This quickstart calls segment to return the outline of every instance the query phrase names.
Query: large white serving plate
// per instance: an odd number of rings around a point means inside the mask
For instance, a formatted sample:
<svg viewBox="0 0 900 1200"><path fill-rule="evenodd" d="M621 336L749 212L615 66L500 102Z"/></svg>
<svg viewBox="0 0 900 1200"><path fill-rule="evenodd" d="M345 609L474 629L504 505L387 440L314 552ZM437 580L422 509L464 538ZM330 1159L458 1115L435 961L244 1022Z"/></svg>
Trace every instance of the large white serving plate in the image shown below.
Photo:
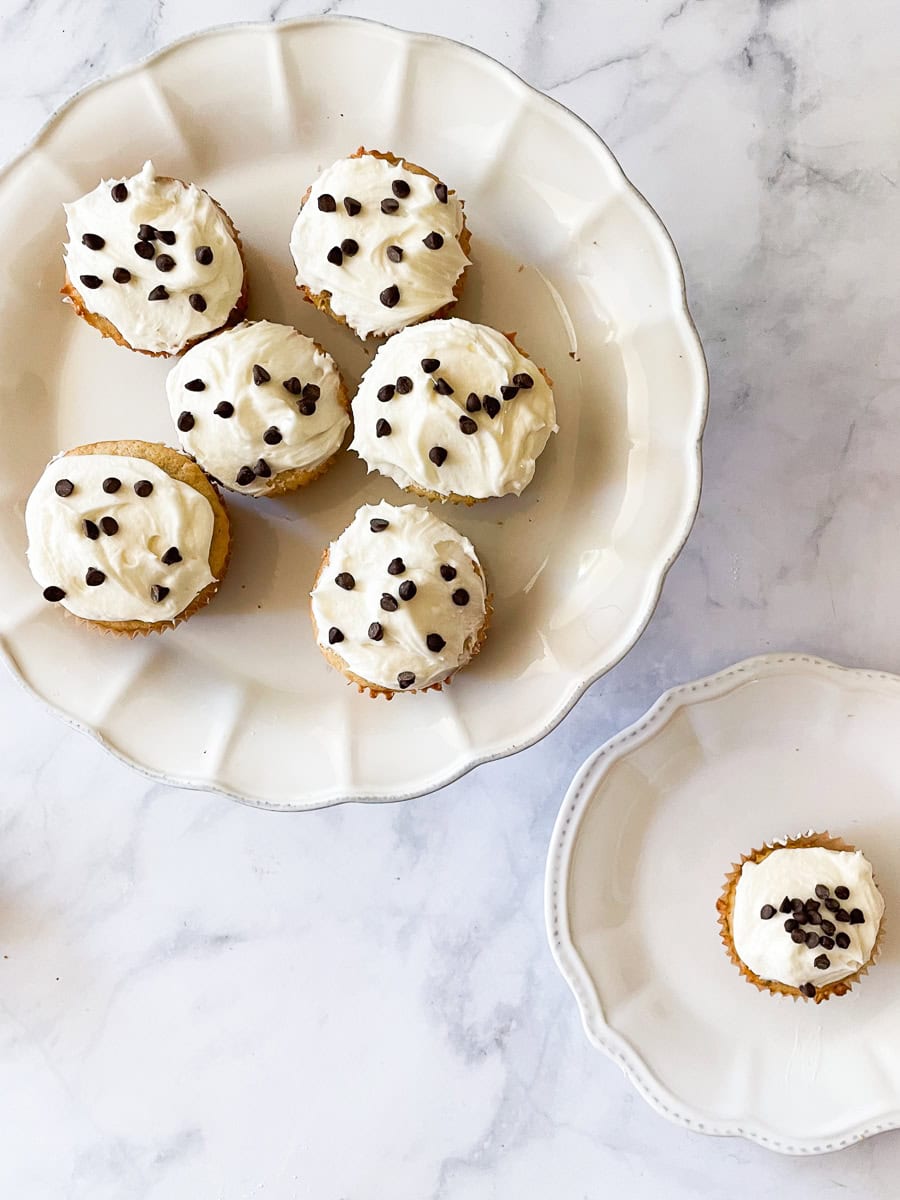
<svg viewBox="0 0 900 1200"><path fill-rule="evenodd" d="M583 766L565 797L551 842L546 881L546 916L553 954L575 994L589 1039L621 1066L644 1097L663 1115L701 1133L740 1135L782 1152L800 1154L833 1151L872 1134L900 1126L900 964L890 932L900 899L900 679L797 655L771 655L746 661L713 677L670 691L641 720L603 746ZM878 963L848 996L816 1006L758 992L741 977L721 946L715 905L731 863L768 840L809 830L829 830L862 849L872 860L887 907L885 943Z"/></svg>
<svg viewBox="0 0 900 1200"><path fill-rule="evenodd" d="M662 225L593 131L489 58L455 43L359 21L324 20L226 28L189 39L75 97L0 178L0 361L0 557L0 642L12 669L38 697L128 762L169 783L213 789L265 807L301 809L347 799L398 799L433 790L480 762L521 749L549 731L587 686L629 650L651 616L665 573L689 533L700 490L700 440L708 401L704 358L686 306L679 260ZM93 634L43 602L26 569L22 511L28 491L51 455L74 444L113 437L174 441L163 390L167 365L105 342L60 302L63 205L108 176L132 173L150 156L161 172L203 184L226 208L243 234L251 281L251 315L293 323L328 347L354 387L373 350L302 302L293 286L288 240L300 196L321 167L361 145L400 153L442 175L466 200L474 263L459 314L512 332L555 379L560 425L525 496L440 511L474 541L491 580L496 614L486 650L445 692L399 697L390 704L361 697L324 664L311 636L306 599L323 547L345 527L359 503L404 495L348 453L326 478L292 498L271 502L234 498L235 555L220 595L208 609L177 631L132 642Z"/></svg>

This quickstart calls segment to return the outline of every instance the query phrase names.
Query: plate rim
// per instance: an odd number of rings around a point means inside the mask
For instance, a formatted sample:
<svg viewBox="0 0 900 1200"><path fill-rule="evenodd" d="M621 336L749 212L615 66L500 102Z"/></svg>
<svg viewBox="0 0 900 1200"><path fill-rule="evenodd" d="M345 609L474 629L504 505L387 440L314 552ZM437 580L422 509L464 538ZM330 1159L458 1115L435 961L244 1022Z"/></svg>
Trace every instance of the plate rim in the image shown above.
<svg viewBox="0 0 900 1200"><path fill-rule="evenodd" d="M185 790L204 791L259 809L278 812L307 812L349 803L396 803L431 794L452 784L486 762L499 761L531 747L555 730L589 688L622 661L642 637L657 608L668 573L683 550L697 519L703 484L702 444L709 413L709 370L703 346L688 303L684 267L671 234L658 213L630 179L601 135L582 117L482 49L439 34L405 29L375 19L337 14L321 14L274 21L239 21L218 23L184 35L115 70L93 79L68 97L48 117L33 136L0 167L0 183L34 151L83 96L110 83L133 75L189 43L243 31L267 33L277 37L283 30L345 24L377 28L403 40L436 44L479 57L496 73L514 78L535 101L562 111L588 133L650 223L678 276L680 305L676 315L685 322L686 345L693 349L698 369L699 420L696 439L684 449L693 468L694 496L681 527L676 530L672 551L660 567L645 608L625 648L601 668L579 681L544 721L539 730L501 750L482 754L423 786L400 792L363 794L326 794L312 800L281 803L233 791L220 782L173 775L139 762L111 742L102 732L61 709L33 688L24 677L4 636L0 636L0 655L16 682L48 711L70 727L91 738L115 758L152 781Z"/></svg>
<svg viewBox="0 0 900 1200"><path fill-rule="evenodd" d="M545 873L544 908L546 933L556 966L573 993L588 1041L612 1059L646 1102L661 1115L680 1126L709 1135L740 1137L785 1155L803 1156L834 1152L882 1132L900 1128L900 1103L877 1121L857 1121L829 1137L785 1137L759 1121L728 1122L707 1113L679 1097L657 1077L652 1068L628 1040L606 1022L598 992L572 940L568 920L567 886L573 848L582 818L612 767L662 732L677 713L697 703L723 699L745 683L799 671L811 678L841 678L845 685L879 685L900 692L900 675L864 667L847 667L810 653L783 651L751 656L716 672L666 690L644 714L599 746L582 764L565 793L550 839Z"/></svg>

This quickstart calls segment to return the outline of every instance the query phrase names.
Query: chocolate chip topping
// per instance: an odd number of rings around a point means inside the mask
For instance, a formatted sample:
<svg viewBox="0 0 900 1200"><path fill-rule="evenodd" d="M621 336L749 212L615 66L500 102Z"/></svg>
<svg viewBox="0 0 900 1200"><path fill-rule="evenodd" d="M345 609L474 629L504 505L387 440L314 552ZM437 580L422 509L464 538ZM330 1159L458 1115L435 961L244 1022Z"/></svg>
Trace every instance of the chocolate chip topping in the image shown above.
<svg viewBox="0 0 900 1200"><path fill-rule="evenodd" d="M861 924L865 922L865 917L861 909L857 908L853 908L850 913L850 924Z"/></svg>
<svg viewBox="0 0 900 1200"><path fill-rule="evenodd" d="M402 199L410 195L410 185L405 179L395 179L391 185L394 196Z"/></svg>
<svg viewBox="0 0 900 1200"><path fill-rule="evenodd" d="M834 939L837 946L842 949L847 949L850 945L850 937L846 932L842 931L837 933L835 939Z"/></svg>
<svg viewBox="0 0 900 1200"><path fill-rule="evenodd" d="M494 397L488 395L484 397L483 405L484 409L492 421L496 417L499 412L501 407L500 402Z"/></svg>
<svg viewBox="0 0 900 1200"><path fill-rule="evenodd" d="M119 528L118 522L112 517L108 515L101 518L99 525L102 532L107 536L113 536L118 532Z"/></svg>
<svg viewBox="0 0 900 1200"><path fill-rule="evenodd" d="M844 885L838 885L834 890L836 897L840 900L845 900L849 898L850 894L849 888Z"/></svg>
<svg viewBox="0 0 900 1200"><path fill-rule="evenodd" d="M808 998L813 998L816 993L816 987L810 982L806 982L799 987L800 993Z"/></svg>
<svg viewBox="0 0 900 1200"><path fill-rule="evenodd" d="M253 383L258 386L270 381L271 377L270 373L262 366L258 364L254 364L252 371L252 375Z"/></svg>
<svg viewBox="0 0 900 1200"><path fill-rule="evenodd" d="M468 591L465 589L461 588L456 590L452 594L452 601L456 606L463 607L469 603L470 597Z"/></svg>
<svg viewBox="0 0 900 1200"><path fill-rule="evenodd" d="M170 590L166 585L155 584L151 586L150 592L151 598L155 603L159 603L165 599L169 594Z"/></svg>
<svg viewBox="0 0 900 1200"><path fill-rule="evenodd" d="M839 908L835 914L835 920L846 923L851 921L851 915L843 908Z"/></svg>
<svg viewBox="0 0 900 1200"><path fill-rule="evenodd" d="M341 589L349 591L355 589L355 580L352 574L348 572L340 572L335 578L335 582Z"/></svg>
<svg viewBox="0 0 900 1200"><path fill-rule="evenodd" d="M144 241L138 241L134 246L135 253L142 259L147 260L154 259L155 251L151 243Z"/></svg>
<svg viewBox="0 0 900 1200"><path fill-rule="evenodd" d="M372 518L370 521L370 530L374 533L382 532L389 527L389 523L387 520L380 518Z"/></svg>
<svg viewBox="0 0 900 1200"><path fill-rule="evenodd" d="M760 915L761 919L768 920L774 917L776 913L775 907L770 904L766 904L761 907ZM444 568L442 566L441 571L443 575Z"/></svg>
<svg viewBox="0 0 900 1200"><path fill-rule="evenodd" d="M195 258L198 263L202 265L210 265L213 261L214 256L211 247L204 245L196 248L195 253Z"/></svg>
<svg viewBox="0 0 900 1200"><path fill-rule="evenodd" d="M85 581L88 586L93 587L101 585L106 579L105 572L93 567L88 569L85 575Z"/></svg>
<svg viewBox="0 0 900 1200"><path fill-rule="evenodd" d="M171 546L161 557L161 562L166 565L174 565L182 561L182 555L177 547Z"/></svg>
<svg viewBox="0 0 900 1200"><path fill-rule="evenodd" d="M840 907L839 902L833 898L829 898L824 901L824 905L827 910L834 912Z"/></svg>
<svg viewBox="0 0 900 1200"><path fill-rule="evenodd" d="M462 433L466 435L471 435L477 433L478 429L478 425L471 417L463 415L459 419L459 426Z"/></svg>
<svg viewBox="0 0 900 1200"><path fill-rule="evenodd" d="M377 399L382 402L387 402L391 400L395 393L395 385L391 384L386 384L377 390Z"/></svg>
<svg viewBox="0 0 900 1200"><path fill-rule="evenodd" d="M157 238L157 231L153 226L147 223L143 223L139 226L138 235L139 240L144 241L155 241Z"/></svg>
<svg viewBox="0 0 900 1200"><path fill-rule="evenodd" d="M379 438L389 436L392 432L392 428L389 422L384 419L379 419L376 424L376 437Z"/></svg>
<svg viewBox="0 0 900 1200"><path fill-rule="evenodd" d="M264 458L260 457L257 461L253 469L257 477L264 478L270 478L272 473L269 465Z"/></svg>
<svg viewBox="0 0 900 1200"><path fill-rule="evenodd" d="M422 240L425 246L432 250L440 249L443 245L444 241L443 236L438 232L432 231Z"/></svg>
<svg viewBox="0 0 900 1200"><path fill-rule="evenodd" d="M102 250L105 245L105 239L99 235L91 233L85 233L82 237L82 243L88 248L94 251Z"/></svg>
<svg viewBox="0 0 900 1200"><path fill-rule="evenodd" d="M794 918L789 918L784 921L784 927L785 931L790 933L797 929L800 923Z"/></svg>
<svg viewBox="0 0 900 1200"><path fill-rule="evenodd" d="M280 431L276 426L269 427L264 433L263 438L264 442L269 445L278 445L282 440L282 435Z"/></svg>
<svg viewBox="0 0 900 1200"><path fill-rule="evenodd" d="M402 261L403 255L403 251L401 247L396 245L392 245L387 248L386 254L389 260L395 263Z"/></svg>
<svg viewBox="0 0 900 1200"><path fill-rule="evenodd" d="M395 576L404 573L406 569L404 561L399 557L395 557L390 563L387 568L388 573Z"/></svg>
<svg viewBox="0 0 900 1200"><path fill-rule="evenodd" d="M91 540L96 540L99 536L99 530L97 525L92 521L88 519L84 519L82 522L82 529L85 536Z"/></svg>
<svg viewBox="0 0 900 1200"><path fill-rule="evenodd" d="M470 413L481 411L482 405L480 399L476 393L472 392L466 397L466 410Z"/></svg>
<svg viewBox="0 0 900 1200"><path fill-rule="evenodd" d="M405 601L410 601L417 594L417 588L415 583L411 580L404 580L400 585L398 589L398 593L401 599Z"/></svg>
<svg viewBox="0 0 900 1200"><path fill-rule="evenodd" d="M448 190L446 184L439 182L434 185L434 193L439 202L446 204L448 201Z"/></svg>
<svg viewBox="0 0 900 1200"><path fill-rule="evenodd" d="M343 252L339 246L333 246L328 252L326 256L328 262L337 266L341 266L343 262Z"/></svg>
<svg viewBox="0 0 900 1200"><path fill-rule="evenodd" d="M328 634L328 640L331 645L344 641L344 634L338 627L330 627Z"/></svg>
<svg viewBox="0 0 900 1200"><path fill-rule="evenodd" d="M787 913L791 911L791 901L786 895L779 906L779 911L782 913Z"/></svg>
<svg viewBox="0 0 900 1200"><path fill-rule="evenodd" d="M400 294L398 287L396 285L392 285L380 292L380 301L385 307L392 308L399 302Z"/></svg>
<svg viewBox="0 0 900 1200"><path fill-rule="evenodd" d="M511 382L519 388L527 390L533 387L534 380L529 374L524 372L513 375Z"/></svg>
<svg viewBox="0 0 900 1200"><path fill-rule="evenodd" d="M132 277L130 271L123 267L116 267L113 271L112 276L114 281L120 284L124 284L129 283Z"/></svg>
<svg viewBox="0 0 900 1200"><path fill-rule="evenodd" d="M510 385L503 385L500 390L502 398L508 401L513 399L518 393L518 387Z"/></svg>
<svg viewBox="0 0 900 1200"><path fill-rule="evenodd" d="M66 594L64 590L56 586L47 586L43 591L43 596L45 600L52 602L57 602L63 599Z"/></svg>
<svg viewBox="0 0 900 1200"><path fill-rule="evenodd" d="M111 196L114 202L121 203L127 199L128 195L128 190L126 186L123 182L119 182L112 187L111 192Z"/></svg>
<svg viewBox="0 0 900 1200"><path fill-rule="evenodd" d="M398 394L405 395L410 393L413 388L413 382L411 378L407 376L399 376L396 382L396 390Z"/></svg>
<svg viewBox="0 0 900 1200"><path fill-rule="evenodd" d="M306 416L314 415L316 411L316 405L314 401L307 399L301 399L298 403L298 410L301 415Z"/></svg>
<svg viewBox="0 0 900 1200"><path fill-rule="evenodd" d="M112 494L118 491L121 486L121 481L115 477L106 477L102 483L102 490L108 494Z"/></svg>
<svg viewBox="0 0 900 1200"><path fill-rule="evenodd" d="M189 303L193 310L201 313L205 311L207 307L207 303L202 295L198 293L193 293L189 295Z"/></svg>
<svg viewBox="0 0 900 1200"><path fill-rule="evenodd" d="M64 498L69 497L74 491L74 485L72 481L66 478L62 478L55 483L54 488L57 495Z"/></svg>
<svg viewBox="0 0 900 1200"><path fill-rule="evenodd" d="M153 492L153 483L148 480L138 480L133 486L134 491L139 497L144 498L148 497Z"/></svg>
<svg viewBox="0 0 900 1200"><path fill-rule="evenodd" d="M415 677L414 673L407 671L399 673L398 678L398 682L401 689L405 690L412 686L415 682Z"/></svg>
<svg viewBox="0 0 900 1200"><path fill-rule="evenodd" d="M391 214L395 214L399 209L399 202L393 197L383 198L380 205L382 213L390 215Z"/></svg>
<svg viewBox="0 0 900 1200"><path fill-rule="evenodd" d="M320 388L315 383L305 383L301 393L304 399L311 400L314 402L320 398Z"/></svg>
<svg viewBox="0 0 900 1200"><path fill-rule="evenodd" d="M821 927L824 933L830 935L834 934L836 927L833 922L827 919L822 919L821 923Z"/></svg>
<svg viewBox="0 0 900 1200"><path fill-rule="evenodd" d="M249 465L243 465L239 470L236 476L235 482L241 486L248 486L255 480L255 472Z"/></svg>
<svg viewBox="0 0 900 1200"><path fill-rule="evenodd" d="M426 637L426 645L429 650L435 653L439 653L446 645L445 639L436 633L429 633Z"/></svg>
<svg viewBox="0 0 900 1200"><path fill-rule="evenodd" d="M168 230L157 230L157 236L160 241L167 245L174 245L176 241L176 235L174 231Z"/></svg>
<svg viewBox="0 0 900 1200"><path fill-rule="evenodd" d="M395 612L399 607L399 603L395 597L388 593L383 593L380 602L380 607L387 612Z"/></svg>
<svg viewBox="0 0 900 1200"><path fill-rule="evenodd" d="M436 392L441 395L452 395L454 390L450 384L442 377L441 377L434 381L433 382L433 387Z"/></svg>
<svg viewBox="0 0 900 1200"><path fill-rule="evenodd" d="M319 211L329 213L336 211L336 203L334 197L326 193L322 193L317 199L317 204Z"/></svg>
<svg viewBox="0 0 900 1200"><path fill-rule="evenodd" d="M819 938L819 946L824 950L829 950L834 948L835 940L830 936L826 934L822 934Z"/></svg>
<svg viewBox="0 0 900 1200"><path fill-rule="evenodd" d="M81 275L80 280L83 286L92 290L96 289L102 286L102 279L94 275Z"/></svg>
<svg viewBox="0 0 900 1200"><path fill-rule="evenodd" d="M199 378L195 378L186 382L184 386L186 390L193 392L203 392L206 388L205 382Z"/></svg>
<svg viewBox="0 0 900 1200"><path fill-rule="evenodd" d="M359 249L357 241L351 238L347 238L341 241L340 248L345 256L350 257L355 256Z"/></svg>
<svg viewBox="0 0 900 1200"><path fill-rule="evenodd" d="M380 641L383 639L384 633L383 626L378 622L372 622L368 628L368 635L371 640Z"/></svg>
<svg viewBox="0 0 900 1200"><path fill-rule="evenodd" d="M814 931L810 931L806 933L805 938L806 944L808 948L812 949L819 945L820 938L818 933Z"/></svg>
<svg viewBox="0 0 900 1200"><path fill-rule="evenodd" d="M300 380L296 377L292 377L283 381L282 384L283 388L292 395L300 395L302 391L302 385Z"/></svg>
<svg viewBox="0 0 900 1200"><path fill-rule="evenodd" d="M435 358L423 358L421 361L422 370L427 374L431 374L440 368L440 361Z"/></svg>
<svg viewBox="0 0 900 1200"><path fill-rule="evenodd" d="M162 253L157 256L155 266L156 264L157 269L163 272L170 272L175 266L175 260L168 254Z"/></svg>
<svg viewBox="0 0 900 1200"><path fill-rule="evenodd" d="M343 203L347 214L352 217L358 215L361 210L362 206L360 202L354 198L350 197L345 197Z"/></svg>
<svg viewBox="0 0 900 1200"><path fill-rule="evenodd" d="M821 954L815 958L814 963L815 967L821 970L827 969L830 965L830 960L826 954Z"/></svg>
<svg viewBox="0 0 900 1200"><path fill-rule="evenodd" d="M452 581L456 578L457 574L456 568L448 564L442 564L440 567L440 574L443 580L448 582Z"/></svg>
<svg viewBox="0 0 900 1200"><path fill-rule="evenodd" d="M444 463L447 457L447 450L439 446L434 446L429 450L428 457L431 462L439 468Z"/></svg>
<svg viewBox="0 0 900 1200"><path fill-rule="evenodd" d="M234 405L229 401L223 399L214 409L214 414L226 420L234 415Z"/></svg>
<svg viewBox="0 0 900 1200"><path fill-rule="evenodd" d="M791 938L794 943L799 944L805 943L806 935L802 928L796 927L791 932Z"/></svg>
<svg viewBox="0 0 900 1200"><path fill-rule="evenodd" d="M187 411L182 411L177 420L177 428L183 432L188 432L195 426L195 419L193 414Z"/></svg>
<svg viewBox="0 0 900 1200"><path fill-rule="evenodd" d="M148 300L153 301L165 300L169 298L169 294L164 286L158 284L148 295Z"/></svg>

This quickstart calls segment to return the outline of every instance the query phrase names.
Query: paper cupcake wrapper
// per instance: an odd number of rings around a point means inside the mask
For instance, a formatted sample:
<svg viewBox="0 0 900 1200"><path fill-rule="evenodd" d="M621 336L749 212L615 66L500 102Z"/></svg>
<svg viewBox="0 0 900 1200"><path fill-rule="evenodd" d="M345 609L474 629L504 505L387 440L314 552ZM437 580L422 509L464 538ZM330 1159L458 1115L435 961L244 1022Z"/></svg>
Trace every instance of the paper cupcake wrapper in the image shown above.
<svg viewBox="0 0 900 1200"><path fill-rule="evenodd" d="M742 855L739 862L732 864L732 869L726 876L722 892L717 902L718 919L721 940L729 957L745 979L759 990L775 995L787 996L794 1000L809 1001L819 1004L835 996L846 995L877 960L881 949L885 927L885 917L881 919L872 950L868 959L857 971L835 982L817 988L814 997L806 997L798 988L776 981L764 980L753 972L739 957L734 946L731 929L731 917L735 892L745 862L760 862L776 849L814 847L837 851L855 852L856 847L826 831L819 833L811 831L806 833L773 841Z"/></svg>

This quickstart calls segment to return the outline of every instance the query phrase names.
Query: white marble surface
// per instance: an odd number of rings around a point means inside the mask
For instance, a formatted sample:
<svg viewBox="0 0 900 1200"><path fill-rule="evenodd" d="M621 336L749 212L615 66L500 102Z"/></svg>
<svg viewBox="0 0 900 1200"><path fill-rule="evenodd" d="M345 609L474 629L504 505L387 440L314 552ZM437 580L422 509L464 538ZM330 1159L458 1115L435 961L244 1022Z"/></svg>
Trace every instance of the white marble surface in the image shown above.
<svg viewBox="0 0 900 1200"><path fill-rule="evenodd" d="M47 715L6 676L0 677L0 1006L0 1193L4 1198L362 1200L484 1200L495 1198L885 1197L897 1195L900 1135L889 1134L825 1159L789 1161L742 1142L691 1136L647 1109L612 1064L589 1048L544 941L541 886L546 845L560 798L577 765L598 742L640 713L664 687L765 649L806 648L842 662L900 670L897 624L900 409L897 265L900 14L888 0L848 6L835 0L637 0L438 3L434 0L359 0L326 7L454 36L488 51L585 117L606 139L669 226L685 262L689 294L710 361L712 392L702 513L644 639L543 744L412 804L277 816L150 784ZM323 12L316 3L219 0L113 4L108 0L7 0L0 9L0 158L11 156L72 90L176 37L216 22Z"/></svg>

